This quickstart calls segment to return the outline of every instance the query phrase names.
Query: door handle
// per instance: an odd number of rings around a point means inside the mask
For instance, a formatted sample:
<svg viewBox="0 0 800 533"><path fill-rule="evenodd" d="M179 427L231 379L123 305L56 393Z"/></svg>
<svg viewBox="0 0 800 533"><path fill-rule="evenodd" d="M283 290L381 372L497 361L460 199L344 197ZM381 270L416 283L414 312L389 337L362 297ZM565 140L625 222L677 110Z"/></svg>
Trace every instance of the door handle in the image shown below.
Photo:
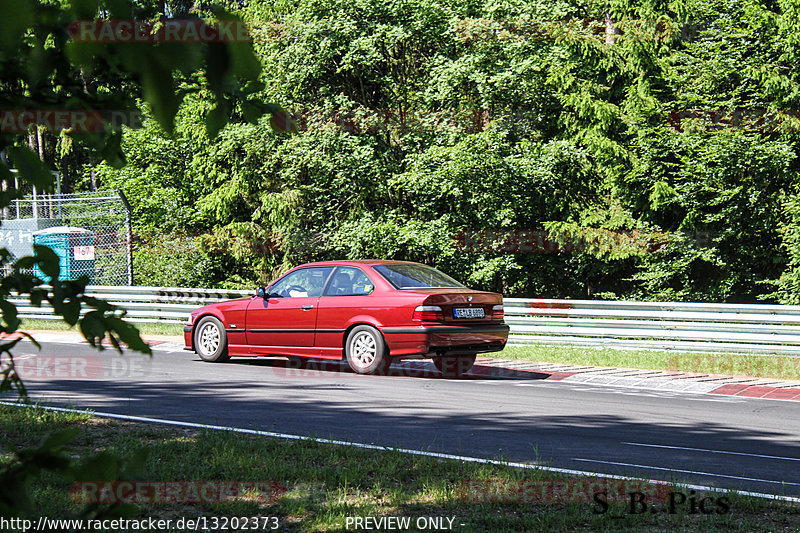
<svg viewBox="0 0 800 533"><path fill-rule="evenodd" d="M307 304L300 307L304 310L309 310L313 308L314 306L310 304Z"/></svg>

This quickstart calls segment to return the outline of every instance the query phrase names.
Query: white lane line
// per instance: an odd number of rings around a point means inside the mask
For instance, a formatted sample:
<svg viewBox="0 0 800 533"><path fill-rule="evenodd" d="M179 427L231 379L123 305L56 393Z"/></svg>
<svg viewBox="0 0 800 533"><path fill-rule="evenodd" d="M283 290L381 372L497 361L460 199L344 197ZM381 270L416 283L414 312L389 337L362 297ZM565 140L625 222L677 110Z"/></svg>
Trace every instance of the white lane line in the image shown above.
<svg viewBox="0 0 800 533"><path fill-rule="evenodd" d="M751 481L783 485L789 485L800 486L800 483L789 482L737 476L711 473L705 472L678 469L635 464L597 460L578 458L572 458L576 461L589 462L613 465L639 468L659 470L673 472L685 473L697 475L735 479L747 481Z"/></svg>
<svg viewBox="0 0 800 533"><path fill-rule="evenodd" d="M192 428L229 431L237 433L248 434L293 440L307 441L383 451L392 451L400 453L463 461L481 464L488 464L522 469L539 470L563 474L596 477L612 479L641 481L643 478L545 466L535 464L512 462L401 448L304 436L224 426L211 425L162 419L115 414L93 411L0 401L0 405L34 408L62 412L85 414L92 416ZM681 487L706 492L733 492L743 496L782 501L800 503L800 497L785 496L747 491L730 490L700 485L679 483ZM650 479L645 482L652 484L672 486L671 482Z"/></svg>
<svg viewBox="0 0 800 533"><path fill-rule="evenodd" d="M636 446L660 448L703 452L719 454L737 455L754 457L793 461L800 461L800 458L796 458L770 455L746 453L742 452L723 451L688 447L674 446L651 444L627 442L622 441L621 444Z"/></svg>

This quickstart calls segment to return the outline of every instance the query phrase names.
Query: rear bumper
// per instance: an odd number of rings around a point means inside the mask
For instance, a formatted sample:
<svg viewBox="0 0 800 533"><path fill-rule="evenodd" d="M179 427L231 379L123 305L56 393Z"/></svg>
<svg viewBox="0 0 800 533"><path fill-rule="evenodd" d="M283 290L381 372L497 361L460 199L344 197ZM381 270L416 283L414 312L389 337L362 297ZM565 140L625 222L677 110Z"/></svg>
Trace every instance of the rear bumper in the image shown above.
<svg viewBox="0 0 800 533"><path fill-rule="evenodd" d="M437 326L387 327L382 329L392 356L400 356L423 355L442 353L452 354L467 353L483 353L499 351L503 349L507 341L509 333L509 326L505 324L493 324L482 326Z"/></svg>

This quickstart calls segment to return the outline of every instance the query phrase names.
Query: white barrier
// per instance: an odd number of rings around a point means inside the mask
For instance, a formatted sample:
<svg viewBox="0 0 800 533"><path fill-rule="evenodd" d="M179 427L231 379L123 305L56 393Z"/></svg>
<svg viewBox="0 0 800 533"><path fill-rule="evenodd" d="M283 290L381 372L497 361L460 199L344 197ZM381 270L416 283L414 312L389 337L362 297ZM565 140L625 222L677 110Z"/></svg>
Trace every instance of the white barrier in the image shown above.
<svg viewBox="0 0 800 533"><path fill-rule="evenodd" d="M800 354L800 306L753 304L733 304L580 300L558 300L506 298L504 302L506 319L511 328L509 342L520 344L561 344L605 346L619 348L640 348L664 350Z"/></svg>
<svg viewBox="0 0 800 533"><path fill-rule="evenodd" d="M85 294L100 298L126 309L128 320L132 322L145 323L161 322L168 323L185 323L190 312L200 306L226 300L254 295L255 291L189 288L121 286L88 286ZM23 297L14 297L9 300L16 305L20 318L59 319L54 313L52 308L45 302L39 307L32 306L29 300Z"/></svg>
<svg viewBox="0 0 800 533"><path fill-rule="evenodd" d="M509 342L515 344L597 345L619 348L637 348L691 351L774 353L800 355L800 306L753 304L734 304L535 299L506 298L504 302L506 321L511 327ZM183 323L193 309L206 304L253 295L255 291L161 287L88 286L86 294L102 298L127 310L127 319L133 322ZM33 307L25 298L12 298L21 318L56 319L52 310L45 302L41 308Z"/></svg>

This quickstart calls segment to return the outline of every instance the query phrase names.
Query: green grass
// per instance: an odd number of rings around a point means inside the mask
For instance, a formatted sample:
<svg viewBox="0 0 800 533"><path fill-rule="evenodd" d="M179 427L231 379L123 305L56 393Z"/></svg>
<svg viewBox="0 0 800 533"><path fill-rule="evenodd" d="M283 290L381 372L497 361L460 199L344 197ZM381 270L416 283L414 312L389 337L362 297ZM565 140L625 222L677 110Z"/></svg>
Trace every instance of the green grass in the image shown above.
<svg viewBox="0 0 800 533"><path fill-rule="evenodd" d="M275 497L254 493L241 500L212 503L147 503L138 507L138 517L170 518L208 516L277 516L281 531L344 531L347 517L454 517L455 531L475 532L532 531L682 531L690 532L797 531L800 526L800 508L795 505L725 494L731 509L723 514L655 513L629 514L625 503L612 503L606 514L596 514L594 503L568 503L532 501L475 502L464 498L460 487L469 480L482 480L497 488L520 482L540 482L581 479L555 475L542 470L526 470L409 455L393 451L374 451L302 441L289 441L227 432L172 428L0 405L0 444L10 452L34 445L50 432L69 427L80 428L80 434L68 447L68 452L77 457L109 451L127 462L140 452L147 455L136 478L151 481L217 480L236 481L273 481L285 487L287 492ZM79 505L68 496L68 483L54 475L45 475L31 487L38 515L59 518L78 511ZM8 465L14 458L6 453L0 463Z"/></svg>
<svg viewBox="0 0 800 533"><path fill-rule="evenodd" d="M34 319L23 319L22 324L19 329L25 331L72 331L79 332L78 328L69 326L66 322L58 320ZM136 326L142 335L158 335L183 336L183 323L135 323Z"/></svg>
<svg viewBox="0 0 800 533"><path fill-rule="evenodd" d="M750 355L686 352L671 352L644 350L622 350L618 349L570 346L526 345L506 346L503 351L493 355L499 358L515 359L592 366L632 368L712 374L762 377L793 380L800 380L800 357L791 357L775 355Z"/></svg>

